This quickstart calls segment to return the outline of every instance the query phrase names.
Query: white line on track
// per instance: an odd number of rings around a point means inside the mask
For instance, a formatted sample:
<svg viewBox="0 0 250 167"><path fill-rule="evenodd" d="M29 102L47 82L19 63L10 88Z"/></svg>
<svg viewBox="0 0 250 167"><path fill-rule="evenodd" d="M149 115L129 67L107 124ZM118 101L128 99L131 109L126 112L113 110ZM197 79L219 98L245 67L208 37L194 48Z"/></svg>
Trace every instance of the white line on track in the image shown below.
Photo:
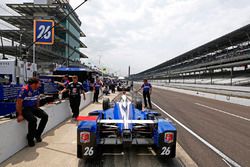
<svg viewBox="0 0 250 167"><path fill-rule="evenodd" d="M230 167L232 167L226 160L222 158L223 161Z"/></svg>
<svg viewBox="0 0 250 167"><path fill-rule="evenodd" d="M160 110L164 113L174 121L186 130L195 137L208 147L221 157L227 161L229 163L235 167L242 167L239 164L226 155L218 149L212 145L204 139L190 129L176 119L164 110L158 106L158 105L153 102L151 103L153 104Z"/></svg>
<svg viewBox="0 0 250 167"><path fill-rule="evenodd" d="M228 115L242 119L250 122L250 119L240 116L235 114L229 113L225 111L211 107L207 106L203 104L197 103L193 103L199 106L201 106L209 109L223 113Z"/></svg>
<svg viewBox="0 0 250 167"><path fill-rule="evenodd" d="M152 147L148 147L148 149L152 154L152 155L156 156L156 154L154 150L153 151Z"/></svg>

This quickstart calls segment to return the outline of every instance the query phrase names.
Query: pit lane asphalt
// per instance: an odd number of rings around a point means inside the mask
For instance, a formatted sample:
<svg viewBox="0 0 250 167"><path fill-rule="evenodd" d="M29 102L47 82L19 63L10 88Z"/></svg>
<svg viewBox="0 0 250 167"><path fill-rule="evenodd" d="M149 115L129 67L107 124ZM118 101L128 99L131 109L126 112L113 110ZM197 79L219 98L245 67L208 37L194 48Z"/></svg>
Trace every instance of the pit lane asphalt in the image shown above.
<svg viewBox="0 0 250 167"><path fill-rule="evenodd" d="M159 159L155 156L153 154L148 147L135 147L123 149L119 149L116 147L110 148L103 150L102 156L93 160L89 160L87 161L76 158L76 122L72 121L69 119L62 123L52 130L43 136L43 142L37 143L35 147L27 147L17 153L11 157L7 160L0 164L1 167L10 166L25 167L44 166L49 167L53 167L57 166L66 167L99 166L106 166L110 167L115 166L140 166L147 167L156 166L154 167L162 166L173 167L192 166L196 167L196 165L179 145L177 145L177 156L175 159L165 160ZM99 104L92 104L88 106L81 111L81 115L87 115L91 111L103 108L100 102ZM108 96L111 100L118 96L118 93Z"/></svg>
<svg viewBox="0 0 250 167"><path fill-rule="evenodd" d="M79 166L84 167L100 166L107 167L119 166L120 167L180 167L185 166L182 161L178 158L172 159L167 160L159 159L151 153L147 147L129 147L131 148L121 150L112 148L108 149L108 153L104 153L101 157L95 160L87 160L89 161L84 160L80 160L79 162Z"/></svg>
<svg viewBox="0 0 250 167"><path fill-rule="evenodd" d="M199 97L176 92L162 89L154 88L152 95L152 100L158 107L154 106L155 109L162 113L162 116L167 117L159 108L160 108L169 114L188 128L208 142L231 159L241 166L250 166L250 107L241 106L241 105L232 104L215 100ZM179 143L192 159L196 162L198 166L205 167L209 166L213 167L234 166L213 151L189 132L177 123L178 136L177 139Z"/></svg>

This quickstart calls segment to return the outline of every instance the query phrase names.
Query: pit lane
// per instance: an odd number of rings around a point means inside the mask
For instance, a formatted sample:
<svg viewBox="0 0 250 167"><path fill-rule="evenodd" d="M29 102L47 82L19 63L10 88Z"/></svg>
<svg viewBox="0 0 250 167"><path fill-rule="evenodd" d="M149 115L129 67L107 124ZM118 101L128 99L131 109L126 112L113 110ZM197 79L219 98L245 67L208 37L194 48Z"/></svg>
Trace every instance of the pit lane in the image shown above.
<svg viewBox="0 0 250 167"><path fill-rule="evenodd" d="M17 153L7 160L0 164L1 167L10 166L23 166L27 167L40 166L63 166L67 167L100 166L110 166L108 167L117 166L141 166L145 167L152 166L169 166L173 167L192 166L196 166L196 165L179 145L177 145L177 154L176 158L167 160L163 160L156 157L149 147L131 147L123 149L115 147L109 148L103 150L101 155L93 160L86 160L78 159L76 155L76 122L69 119L58 126L47 133L45 135L42 143L37 143L35 147L27 147ZM92 104L85 108L81 111L81 115L87 115L88 112L102 108L102 103ZM108 96L111 100L115 98L119 98L117 93Z"/></svg>

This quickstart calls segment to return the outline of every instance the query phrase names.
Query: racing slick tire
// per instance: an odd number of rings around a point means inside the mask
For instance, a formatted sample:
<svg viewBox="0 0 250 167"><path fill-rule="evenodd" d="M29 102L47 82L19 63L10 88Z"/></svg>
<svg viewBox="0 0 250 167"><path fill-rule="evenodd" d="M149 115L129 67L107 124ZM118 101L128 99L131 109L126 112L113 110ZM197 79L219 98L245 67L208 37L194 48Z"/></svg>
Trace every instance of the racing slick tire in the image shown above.
<svg viewBox="0 0 250 167"><path fill-rule="evenodd" d="M110 108L110 99L108 98L104 98L103 101L103 110L106 110Z"/></svg>
<svg viewBox="0 0 250 167"><path fill-rule="evenodd" d="M82 146L81 145L77 145L77 158L83 158L82 153Z"/></svg>
<svg viewBox="0 0 250 167"><path fill-rule="evenodd" d="M136 98L135 101L135 108L141 110L142 110L142 99L140 98Z"/></svg>
<svg viewBox="0 0 250 167"><path fill-rule="evenodd" d="M176 154L176 146L175 144L172 148L172 151L170 155L170 158L175 158Z"/></svg>

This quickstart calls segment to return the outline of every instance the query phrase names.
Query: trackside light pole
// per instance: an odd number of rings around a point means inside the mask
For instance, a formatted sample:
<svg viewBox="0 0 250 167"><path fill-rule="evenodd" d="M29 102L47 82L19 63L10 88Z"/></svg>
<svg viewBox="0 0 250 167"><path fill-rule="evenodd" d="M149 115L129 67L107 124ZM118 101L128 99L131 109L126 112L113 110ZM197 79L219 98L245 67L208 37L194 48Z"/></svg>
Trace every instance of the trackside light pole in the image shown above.
<svg viewBox="0 0 250 167"><path fill-rule="evenodd" d="M33 62L34 64L36 59L35 56L35 50L36 44L34 42L33 47Z"/></svg>

